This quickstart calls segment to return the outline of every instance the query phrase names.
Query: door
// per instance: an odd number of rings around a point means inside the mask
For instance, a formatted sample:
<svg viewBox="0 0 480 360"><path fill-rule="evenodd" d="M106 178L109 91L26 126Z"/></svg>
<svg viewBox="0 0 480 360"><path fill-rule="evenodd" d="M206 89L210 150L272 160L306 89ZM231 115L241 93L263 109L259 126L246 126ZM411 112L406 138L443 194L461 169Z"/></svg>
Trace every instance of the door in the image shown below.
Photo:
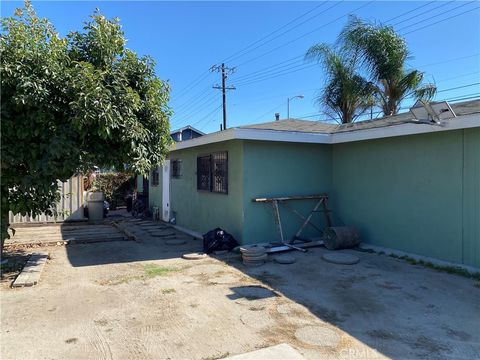
<svg viewBox="0 0 480 360"><path fill-rule="evenodd" d="M170 160L165 160L163 165L162 192L162 220L168 222L170 221Z"/></svg>

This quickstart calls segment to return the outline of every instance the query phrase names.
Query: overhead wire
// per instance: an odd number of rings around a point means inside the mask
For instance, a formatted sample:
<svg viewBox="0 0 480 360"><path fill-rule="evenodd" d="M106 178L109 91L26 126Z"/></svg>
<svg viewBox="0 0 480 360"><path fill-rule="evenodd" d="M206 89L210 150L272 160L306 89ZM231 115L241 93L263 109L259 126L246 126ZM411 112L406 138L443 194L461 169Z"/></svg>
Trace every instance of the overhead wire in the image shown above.
<svg viewBox="0 0 480 360"><path fill-rule="evenodd" d="M294 23L298 20L304 17L318 9L324 5L328 3L328 1L324 1L319 5L316 6L285 24L274 31L247 46L239 51L238 51L221 61L221 62L225 62L229 60L234 58L238 58L246 54L244 52L257 44L262 41L267 39L272 35ZM175 98L177 101L188 93L192 89L208 76L209 71L203 73L179 92L179 93ZM316 17L324 13L322 12L309 18L305 21L297 25L282 33L284 34L311 20ZM238 55L242 53L245 54Z"/></svg>
<svg viewBox="0 0 480 360"><path fill-rule="evenodd" d="M409 14L427 6L431 4L436 2L437 1L432 1L408 11L396 16L385 21L386 23L390 23L392 21Z"/></svg>
<svg viewBox="0 0 480 360"><path fill-rule="evenodd" d="M426 28L437 24L451 19L465 14L470 12L476 10L480 9L480 7L476 7L465 11L448 17L426 25L408 32L402 34L402 36L404 36L412 33ZM477 1L475 1L468 3L470 4Z"/></svg>
<svg viewBox="0 0 480 360"><path fill-rule="evenodd" d="M271 32L267 35L255 41L243 49L238 51L226 58L221 61L221 62L233 61L233 60L243 56L248 53L253 51L271 41L279 37L313 19L324 13L325 11L320 12L320 13L313 16L304 21L285 31L273 38L251 49L250 48L267 39L272 35L285 28L292 24L303 17L311 13L329 2L324 0L321 4L316 6L310 10L304 13L285 24L275 30ZM246 52L244 51L250 49L250 50Z"/></svg>
<svg viewBox="0 0 480 360"><path fill-rule="evenodd" d="M240 82L236 82L238 86L243 86L266 80L272 79L280 76L307 69L316 65L315 64L307 65L302 62L302 64L295 65L291 64L281 66L277 69L270 70L266 69L262 72L259 71L248 74L240 78ZM300 56L289 59L292 60L303 58L303 56ZM294 66L286 67L289 65L293 65ZM411 31L418 31L416 29ZM417 10L422 7L418 7ZM294 68L299 70L293 70ZM259 77L255 77L256 74ZM408 11L411 12L412 10ZM282 64L283 63L277 63Z"/></svg>
<svg viewBox="0 0 480 360"><path fill-rule="evenodd" d="M303 54L283 61L269 67L264 68L242 76L236 79L241 81L235 85L240 86L244 86L258 82L267 80L299 71L315 66L317 64L307 65L302 62ZM280 45L256 57L243 62L237 66L240 66L255 60L291 43L296 41L334 22L347 15L345 14L330 22L314 29L294 39ZM477 7L455 15L445 18L433 23L417 28L415 28L405 34L413 33L422 29L450 19L479 8ZM283 28L278 28L277 30L251 44L247 47L235 53L234 55L243 54L236 57L243 56L249 52L245 52L246 49L253 51L257 48L251 49L254 44L258 44L263 40L265 40L268 36L281 30ZM397 19L427 6L433 3L433 1L415 8L397 16L389 20L390 21ZM464 57L453 59L432 64L428 64L423 67L432 66L439 63L443 63L474 56L475 54ZM407 29L424 22L420 21L401 28ZM474 2L474 1L458 6L450 10L451 11ZM354 10L354 12L372 3L373 1L359 7ZM452 1L429 10L431 11L451 3ZM418 17L427 12L423 12L413 17ZM321 6L319 6L311 10L310 13ZM269 42L267 40L263 45L256 47L258 48ZM401 21L396 24L404 23L406 21ZM293 23L295 19L288 23ZM230 58L234 58L232 54ZM433 17L438 17L440 14Z"/></svg>
<svg viewBox="0 0 480 360"><path fill-rule="evenodd" d="M338 17L329 22L322 25L297 37L270 50L260 55L245 61L237 65L237 67L241 66L256 60L269 54L283 47L299 40L333 23L349 15L353 11L350 11ZM355 12L373 3L375 1L370 1L354 9L353 12Z"/></svg>
<svg viewBox="0 0 480 360"><path fill-rule="evenodd" d="M411 21L411 20L423 15L427 13L430 13L435 10L455 2L455 0L452 1L440 3L442 4L438 6L433 8L428 9L425 11L413 16L398 22L391 24L391 26L395 26L394 27L405 22Z"/></svg>

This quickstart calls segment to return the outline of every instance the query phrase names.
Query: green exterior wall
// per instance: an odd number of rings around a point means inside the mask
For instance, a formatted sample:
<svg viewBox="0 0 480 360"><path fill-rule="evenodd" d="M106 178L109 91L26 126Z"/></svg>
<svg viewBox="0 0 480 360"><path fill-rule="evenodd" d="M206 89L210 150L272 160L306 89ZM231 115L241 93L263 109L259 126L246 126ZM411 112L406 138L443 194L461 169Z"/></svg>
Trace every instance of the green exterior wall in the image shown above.
<svg viewBox="0 0 480 360"><path fill-rule="evenodd" d="M463 133L464 156L463 163L463 213L463 263L478 267L480 267L480 128L465 130Z"/></svg>
<svg viewBox="0 0 480 360"><path fill-rule="evenodd" d="M163 193L162 195L163 184L162 167L159 167L159 185L157 186L152 185L152 172L150 172L149 177L149 205L150 209L154 207L158 207L160 210L160 216L162 213L162 199Z"/></svg>
<svg viewBox="0 0 480 360"><path fill-rule="evenodd" d="M170 202L178 225L203 233L219 226L230 232L242 243L272 242L279 239L271 206L252 202L253 198L260 197L316 194L326 192L329 196L335 222L357 227L361 232L363 242L480 268L480 128L468 129L354 142L331 145L306 144L279 142L234 140L173 151L169 158L182 160L182 178L171 179ZM228 150L229 195L196 191L196 156ZM281 212L285 239L290 239L300 226L302 221L286 209L281 207ZM150 186L150 206L162 206L162 176L159 187ZM316 203L312 201L290 203L297 210L306 216ZM314 214L313 222L324 227L323 213ZM317 231L307 227L304 236L318 236Z"/></svg>
<svg viewBox="0 0 480 360"><path fill-rule="evenodd" d="M453 262L480 267L480 245L479 230L480 226L479 207L480 135L479 128L390 138L333 145L333 170L332 174L333 186L333 209L345 223L359 228L364 242Z"/></svg>
<svg viewBox="0 0 480 360"><path fill-rule="evenodd" d="M243 207L245 216L243 243L273 242L281 240L275 221L271 204L259 203L253 203L251 199L261 197L274 197L328 193L331 189L331 147L327 145L305 144L281 142L244 141L244 169L243 174L244 188ZM291 239L301 225L303 221L281 205L280 210L284 239ZM289 202L290 206L306 216L315 205L317 201L307 200ZM311 220L322 228L325 224L319 212ZM307 236L319 236L318 232L308 226L303 234Z"/></svg>
<svg viewBox="0 0 480 360"><path fill-rule="evenodd" d="M173 151L170 155L170 159L182 159L182 175L179 179L171 178L170 197L171 209L174 213L177 224L198 232L204 233L217 227L221 227L232 234L237 239L242 239L243 221L243 211L242 207L243 191L243 146L242 141L227 141L188 149ZM228 151L228 194L214 193L201 191L197 191L196 169L197 165L197 156L204 155L220 151Z"/></svg>

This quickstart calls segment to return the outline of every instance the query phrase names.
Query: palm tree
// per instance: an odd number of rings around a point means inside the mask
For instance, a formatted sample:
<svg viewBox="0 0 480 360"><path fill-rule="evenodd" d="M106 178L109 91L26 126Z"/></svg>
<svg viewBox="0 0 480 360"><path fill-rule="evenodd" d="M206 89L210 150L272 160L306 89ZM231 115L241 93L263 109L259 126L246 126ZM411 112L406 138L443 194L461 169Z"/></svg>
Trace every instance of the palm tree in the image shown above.
<svg viewBox="0 0 480 360"><path fill-rule="evenodd" d="M436 94L436 86L432 84L422 85L423 73L417 70L405 70L405 64L409 57L409 53L405 40L390 26L371 24L367 23L356 17L352 16L340 35L339 42L343 48L344 56L359 56L360 62L364 67L374 83L374 90L380 106L385 116L395 115L399 110L400 104L405 98L413 96L416 100L430 100Z"/></svg>
<svg viewBox="0 0 480 360"><path fill-rule="evenodd" d="M370 83L356 73L355 69L356 65L356 61L355 57L347 58L327 45L323 44L317 44L309 49L304 57L308 60L315 60L322 64L327 77L326 85L321 96L318 97L318 102L326 108L329 115L335 119L340 119L341 123L349 123L354 122L357 117L364 113L367 108L371 105L371 95L373 91Z"/></svg>

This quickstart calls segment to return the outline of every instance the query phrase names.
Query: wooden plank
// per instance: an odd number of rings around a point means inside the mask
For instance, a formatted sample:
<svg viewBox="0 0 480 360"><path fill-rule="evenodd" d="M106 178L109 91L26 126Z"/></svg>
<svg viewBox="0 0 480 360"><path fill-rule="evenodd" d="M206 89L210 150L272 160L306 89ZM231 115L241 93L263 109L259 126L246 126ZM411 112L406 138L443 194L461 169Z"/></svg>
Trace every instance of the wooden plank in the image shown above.
<svg viewBox="0 0 480 360"><path fill-rule="evenodd" d="M329 196L326 194L318 194L320 195L316 195L296 196L281 197L271 198L265 198L267 197L261 198L256 198L252 199L252 202L266 202L281 201L296 200L300 200L319 199L326 198Z"/></svg>
<svg viewBox="0 0 480 360"><path fill-rule="evenodd" d="M268 253L272 253L292 250L291 246L285 245L280 245L276 246L273 246L269 248L267 248L266 252ZM325 242L321 241L311 241L313 242L309 242L300 244L296 244L295 247L301 248L303 249L311 247L319 246L323 246Z"/></svg>
<svg viewBox="0 0 480 360"><path fill-rule="evenodd" d="M325 199L323 198L321 199L319 199L319 200L312 211L310 213L301 226L297 232L292 240L292 243L295 239L295 238L299 237L303 230L307 225L307 224L314 225L310 223L310 221L315 211L319 208L321 204L324 204Z"/></svg>
<svg viewBox="0 0 480 360"><path fill-rule="evenodd" d="M280 234L281 242L283 243L285 242L284 239L282 226L279 209L278 204L278 203L275 199L272 203L275 217L278 228L279 234Z"/></svg>

